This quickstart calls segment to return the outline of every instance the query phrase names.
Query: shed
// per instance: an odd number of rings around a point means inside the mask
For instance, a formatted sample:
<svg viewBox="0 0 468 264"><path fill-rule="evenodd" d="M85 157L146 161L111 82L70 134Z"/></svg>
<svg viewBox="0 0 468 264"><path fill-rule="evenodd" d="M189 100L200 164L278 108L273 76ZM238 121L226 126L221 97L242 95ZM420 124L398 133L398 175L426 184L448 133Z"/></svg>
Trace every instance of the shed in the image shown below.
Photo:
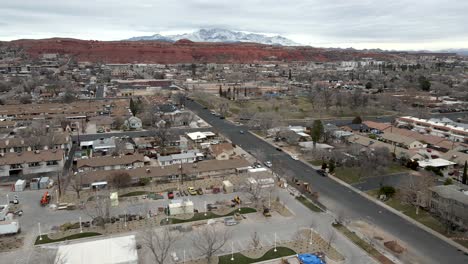
<svg viewBox="0 0 468 264"><path fill-rule="evenodd" d="M26 185L26 181L24 180L18 179L15 184L15 192L21 192L25 190Z"/></svg>
<svg viewBox="0 0 468 264"><path fill-rule="evenodd" d="M38 190L39 188L39 184L40 178L32 178L30 182L30 189L33 190Z"/></svg>
<svg viewBox="0 0 468 264"><path fill-rule="evenodd" d="M223 180L223 189L225 193L232 193L233 191L233 185L229 180L225 180L224 182Z"/></svg>
<svg viewBox="0 0 468 264"><path fill-rule="evenodd" d="M49 177L42 177L39 182L39 189L47 189L49 186L50 181Z"/></svg>
<svg viewBox="0 0 468 264"><path fill-rule="evenodd" d="M191 214L194 212L194 206L192 201L188 200L173 200L168 206L169 215Z"/></svg>

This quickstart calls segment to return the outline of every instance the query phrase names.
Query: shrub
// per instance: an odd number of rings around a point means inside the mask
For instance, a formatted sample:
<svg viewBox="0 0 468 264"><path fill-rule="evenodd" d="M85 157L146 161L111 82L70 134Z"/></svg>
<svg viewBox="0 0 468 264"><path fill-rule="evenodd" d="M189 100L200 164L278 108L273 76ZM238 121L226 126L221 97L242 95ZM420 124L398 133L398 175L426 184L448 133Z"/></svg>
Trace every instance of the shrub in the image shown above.
<svg viewBox="0 0 468 264"><path fill-rule="evenodd" d="M380 194L383 194L387 196L388 197L390 197L394 195L396 191L394 187L390 186L382 186L379 191Z"/></svg>
<svg viewBox="0 0 468 264"><path fill-rule="evenodd" d="M444 183L444 185L452 185L453 183L452 179L451 178L447 178Z"/></svg>

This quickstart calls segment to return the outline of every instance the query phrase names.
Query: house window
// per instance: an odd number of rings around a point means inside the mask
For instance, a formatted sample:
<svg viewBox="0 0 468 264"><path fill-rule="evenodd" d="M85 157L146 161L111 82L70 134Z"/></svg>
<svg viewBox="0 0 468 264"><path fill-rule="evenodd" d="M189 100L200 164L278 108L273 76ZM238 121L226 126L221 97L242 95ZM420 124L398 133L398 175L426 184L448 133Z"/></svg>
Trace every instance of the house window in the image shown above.
<svg viewBox="0 0 468 264"><path fill-rule="evenodd" d="M38 162L32 162L27 165L30 167L39 167L40 165L40 163Z"/></svg>
<svg viewBox="0 0 468 264"><path fill-rule="evenodd" d="M22 164L12 164L11 166L10 164L10 169L21 169L22 168Z"/></svg>
<svg viewBox="0 0 468 264"><path fill-rule="evenodd" d="M47 166L52 166L57 165L60 163L56 160L52 160L54 161L47 161Z"/></svg>

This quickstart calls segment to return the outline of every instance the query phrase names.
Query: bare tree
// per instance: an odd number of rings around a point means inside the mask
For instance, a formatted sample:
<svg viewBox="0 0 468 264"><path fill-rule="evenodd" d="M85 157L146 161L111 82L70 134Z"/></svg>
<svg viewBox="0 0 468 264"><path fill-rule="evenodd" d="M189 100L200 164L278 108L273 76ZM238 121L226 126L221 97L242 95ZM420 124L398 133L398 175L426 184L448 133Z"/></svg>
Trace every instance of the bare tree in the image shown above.
<svg viewBox="0 0 468 264"><path fill-rule="evenodd" d="M166 152L166 148L168 147L170 139L170 134L169 127L165 126L159 128L157 128L152 131L152 135L154 136L156 143L160 148L162 150L160 151L164 156Z"/></svg>
<svg viewBox="0 0 468 264"><path fill-rule="evenodd" d="M96 195L92 201L88 201L85 205L85 213L93 219L93 223L97 226L105 227L105 221L109 218L110 214L111 201L110 200L110 195L108 191L102 190L100 194Z"/></svg>
<svg viewBox="0 0 468 264"><path fill-rule="evenodd" d="M71 183L71 188L76 192L78 200L79 198L80 200L80 193L82 190L82 175L80 174L81 175L76 175Z"/></svg>
<svg viewBox="0 0 468 264"><path fill-rule="evenodd" d="M321 94L321 98L324 106L327 112L332 104L333 94L330 90L329 88L326 88L322 90Z"/></svg>
<svg viewBox="0 0 468 264"><path fill-rule="evenodd" d="M212 258L227 242L231 237L231 233L226 230L227 229L222 230L217 228L213 225L208 225L202 228L201 228L195 232L192 238L193 245L200 253L200 254L206 258L208 264L212 264Z"/></svg>
<svg viewBox="0 0 468 264"><path fill-rule="evenodd" d="M403 202L416 206L416 214L420 213L419 212L419 207L427 207L430 197L430 188L435 185L435 181L433 176L430 172L424 171L418 176L414 175L410 175L405 183L400 186L400 192L401 198Z"/></svg>
<svg viewBox="0 0 468 264"><path fill-rule="evenodd" d="M118 189L129 186L131 183L131 179L132 181L130 174L124 171L119 172L119 171L112 173L111 177L112 185Z"/></svg>
<svg viewBox="0 0 468 264"><path fill-rule="evenodd" d="M167 226L159 230L152 228L147 229L141 232L141 238L142 240L141 245L147 248L151 253L153 257L155 262L159 264L165 264L166 260L170 253L170 251L178 237L172 233Z"/></svg>

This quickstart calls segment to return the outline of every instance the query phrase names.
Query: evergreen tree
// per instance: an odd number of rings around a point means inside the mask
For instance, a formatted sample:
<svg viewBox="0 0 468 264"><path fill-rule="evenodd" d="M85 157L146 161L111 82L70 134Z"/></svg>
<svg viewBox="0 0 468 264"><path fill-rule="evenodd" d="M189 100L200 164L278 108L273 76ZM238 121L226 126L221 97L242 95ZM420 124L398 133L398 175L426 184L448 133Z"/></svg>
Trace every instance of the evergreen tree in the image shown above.
<svg viewBox="0 0 468 264"><path fill-rule="evenodd" d="M130 110L133 116L137 116L136 115L138 111L138 106L133 100L133 98L131 98L130 101Z"/></svg>
<svg viewBox="0 0 468 264"><path fill-rule="evenodd" d="M291 69L289 69L288 78L288 80L292 80L292 74Z"/></svg>
<svg viewBox="0 0 468 264"><path fill-rule="evenodd" d="M219 96L222 97L223 96L223 92L221 84L219 87Z"/></svg>
<svg viewBox="0 0 468 264"><path fill-rule="evenodd" d="M315 120L313 123L312 129L311 130L311 134L313 142L314 147L315 149L316 144L321 138L324 132L324 128L322 122L319 120Z"/></svg>

